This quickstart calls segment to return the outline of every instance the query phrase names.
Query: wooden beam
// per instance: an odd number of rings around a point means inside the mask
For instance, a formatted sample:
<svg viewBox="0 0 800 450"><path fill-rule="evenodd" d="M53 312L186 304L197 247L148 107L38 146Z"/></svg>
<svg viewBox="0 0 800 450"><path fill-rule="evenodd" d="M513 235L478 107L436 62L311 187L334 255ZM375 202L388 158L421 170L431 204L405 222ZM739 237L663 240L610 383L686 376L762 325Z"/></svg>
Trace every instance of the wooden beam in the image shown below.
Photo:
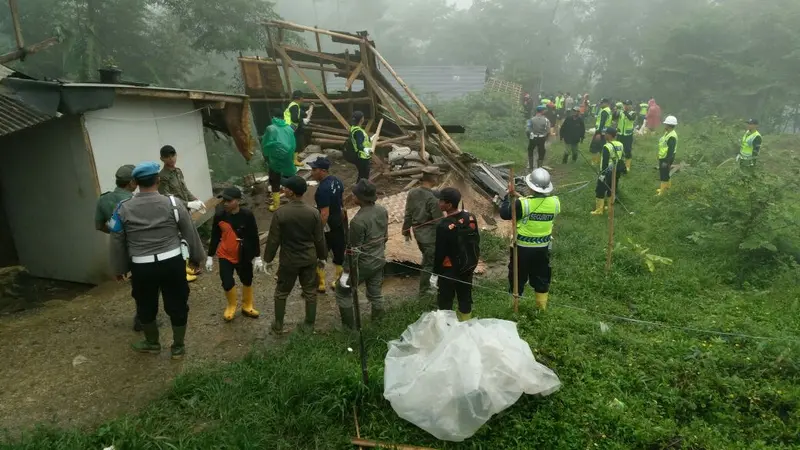
<svg viewBox="0 0 800 450"><path fill-rule="evenodd" d="M349 137L349 130L343 130L339 128L336 128L319 125L319 124L313 122L306 127L306 128L314 131L318 131L326 133L339 134L344 135L342 136Z"/></svg>
<svg viewBox="0 0 800 450"><path fill-rule="evenodd" d="M370 102L370 99L366 97L355 97L351 99L327 99L332 104L337 104L360 103L365 103ZM283 102L290 101L290 99L280 98L252 98L251 102L257 103L270 102ZM306 100L315 100L309 97L306 97Z"/></svg>
<svg viewBox="0 0 800 450"><path fill-rule="evenodd" d="M346 67L349 67L351 63L349 49L345 50ZM350 103L348 110L349 116L350 117L352 118L354 114L354 104ZM349 98L352 99L352 89L348 88L345 95ZM349 131L349 126L348 129Z"/></svg>
<svg viewBox="0 0 800 450"><path fill-rule="evenodd" d="M325 73L322 69L324 64L320 61L319 65L320 69L320 74L322 79L323 91L327 95L328 93L327 84L325 78ZM322 53L321 41L320 40L319 32L315 31L315 34L314 32L316 43L318 53ZM314 28L317 29L316 25Z"/></svg>
<svg viewBox="0 0 800 450"><path fill-rule="evenodd" d="M346 90L351 90L353 82L359 77L363 67L363 63L359 63L349 76L346 81L345 86Z"/></svg>
<svg viewBox="0 0 800 450"><path fill-rule="evenodd" d="M361 40L360 38L323 29L309 27L285 21L277 20L273 20L264 22L262 23L266 25L273 25L282 29L284 28L296 31L304 31L315 32L338 38L343 41L356 44L360 44Z"/></svg>
<svg viewBox="0 0 800 450"><path fill-rule="evenodd" d="M423 128L420 133L420 150L419 154L421 159L422 159L423 163L427 164L428 163L426 155L426 144L425 139L426 135L426 131L423 125ZM424 121L421 112L419 121L424 125Z"/></svg>
<svg viewBox="0 0 800 450"><path fill-rule="evenodd" d="M299 69L291 58L287 55L285 50L279 47L277 50L286 63L288 63L295 71L301 77L317 96L322 103L326 106L333 115L345 129L349 129L349 123L341 115L335 107L327 98L316 86L301 69Z"/></svg>
<svg viewBox="0 0 800 450"><path fill-rule="evenodd" d="M319 53L314 51L299 47L288 45L282 45L283 49L288 52L294 52L305 55L317 58L321 60L326 60L332 64L348 64L347 60L340 58L324 53Z"/></svg>
<svg viewBox="0 0 800 450"><path fill-rule="evenodd" d="M9 0L9 6L11 14L13 28L16 40L17 45L17 49L24 49L24 42L19 18L19 14L17 0Z"/></svg>
<svg viewBox="0 0 800 450"><path fill-rule="evenodd" d="M299 68L314 70L322 72L328 72L340 74L344 75L347 74L347 70L342 68L334 67L326 67L320 63L320 67L312 64L296 63ZM246 58L239 60L248 63L255 63L268 66L274 66L279 67L283 64L273 60L257 60Z"/></svg>
<svg viewBox="0 0 800 450"><path fill-rule="evenodd" d="M7 53L0 56L0 64L3 64L23 58L28 55L42 51L60 42L59 39L55 37L50 38L30 46Z"/></svg>
<svg viewBox="0 0 800 450"><path fill-rule="evenodd" d="M293 92L290 76L286 60L282 60L282 63L287 90L288 94L291 96ZM279 28L278 33L278 46L275 47L275 50L279 51L281 55L285 55L279 47L283 42L283 29Z"/></svg>
<svg viewBox="0 0 800 450"><path fill-rule="evenodd" d="M364 87L366 91L371 99L371 114L370 119L367 125L367 129L371 127L378 116L376 96L371 83L364 83ZM367 72L371 72L373 69L368 53L366 40L363 40L360 46L361 52L361 63Z"/></svg>

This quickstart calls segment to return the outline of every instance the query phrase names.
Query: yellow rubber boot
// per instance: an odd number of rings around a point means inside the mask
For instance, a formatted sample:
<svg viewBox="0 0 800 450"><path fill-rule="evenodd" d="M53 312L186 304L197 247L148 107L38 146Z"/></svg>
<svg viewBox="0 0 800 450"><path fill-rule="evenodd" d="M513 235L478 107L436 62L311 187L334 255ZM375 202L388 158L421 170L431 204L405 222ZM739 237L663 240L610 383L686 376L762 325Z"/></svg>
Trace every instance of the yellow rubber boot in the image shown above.
<svg viewBox="0 0 800 450"><path fill-rule="evenodd" d="M259 311L254 309L254 292L252 284L251 286L243 286L242 291L243 292L242 299L242 314L247 317L254 318L259 318Z"/></svg>
<svg viewBox="0 0 800 450"><path fill-rule="evenodd" d="M599 167L600 161L600 155L598 154L592 154L592 164L594 165L598 165Z"/></svg>
<svg viewBox="0 0 800 450"><path fill-rule="evenodd" d="M542 311L545 311L547 307L548 298L549 294L547 293L537 293L539 292L535 293L535 300L537 308Z"/></svg>
<svg viewBox="0 0 800 450"><path fill-rule="evenodd" d="M626 171L629 172L631 171L632 161L631 159L626 159L625 161Z"/></svg>
<svg viewBox="0 0 800 450"><path fill-rule="evenodd" d="M317 289L319 293L325 293L327 292L326 281L326 274L324 269L322 268L317 268L316 271L317 271L318 281L318 289Z"/></svg>
<svg viewBox="0 0 800 450"><path fill-rule="evenodd" d="M596 199L596 209L592 211L591 210L591 215L602 215L604 212L604 207L605 199Z"/></svg>
<svg viewBox="0 0 800 450"><path fill-rule="evenodd" d="M457 318L459 322L464 322L470 320L472 317L472 313L463 313L459 311L456 311L457 315Z"/></svg>
<svg viewBox="0 0 800 450"><path fill-rule="evenodd" d="M301 167L305 165L302 161L299 160L299 156L296 154L295 153L294 164L297 167Z"/></svg>
<svg viewBox="0 0 800 450"><path fill-rule="evenodd" d="M335 290L338 281L343 273L343 266L339 265L335 265L335 273L336 275L334 280L331 284L331 290Z"/></svg>
<svg viewBox="0 0 800 450"><path fill-rule="evenodd" d="M187 283L188 282L194 282L197 278L197 276L196 275L186 274Z"/></svg>
<svg viewBox="0 0 800 450"><path fill-rule="evenodd" d="M185 268L187 276L188 275L197 275L198 272L194 269L189 266L189 262L187 260L186 262Z"/></svg>
<svg viewBox="0 0 800 450"><path fill-rule="evenodd" d="M668 186L668 182L661 182L660 187L657 191L657 195L660 196L666 193Z"/></svg>
<svg viewBox="0 0 800 450"><path fill-rule="evenodd" d="M273 192L272 195L272 203L269 208L270 213L271 212L275 212L280 206L280 193L278 192Z"/></svg>
<svg viewBox="0 0 800 450"><path fill-rule="evenodd" d="M238 295L236 287L234 287L225 293L226 298L227 302L227 305L224 312L223 317L225 321L230 321L234 319L235 314L237 305Z"/></svg>

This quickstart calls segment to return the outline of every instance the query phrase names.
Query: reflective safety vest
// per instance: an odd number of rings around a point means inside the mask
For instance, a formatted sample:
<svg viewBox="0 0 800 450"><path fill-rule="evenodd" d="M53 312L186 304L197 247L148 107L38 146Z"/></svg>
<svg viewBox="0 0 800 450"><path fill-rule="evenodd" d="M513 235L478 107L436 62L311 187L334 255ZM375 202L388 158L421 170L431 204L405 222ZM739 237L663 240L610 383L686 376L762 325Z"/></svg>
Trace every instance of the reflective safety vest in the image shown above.
<svg viewBox="0 0 800 450"><path fill-rule="evenodd" d="M553 227L553 222L556 215L560 213L560 203L557 196L551 196L549 197L523 197L519 199L522 206L522 215L517 222L517 245L520 247L537 248L546 247L550 244ZM511 206L516 208L515 204Z"/></svg>
<svg viewBox="0 0 800 450"><path fill-rule="evenodd" d="M612 113L610 107L606 106L599 111L597 115L595 129L596 127L596 132L604 132L605 130L600 129L602 115L603 111L607 113L607 119L605 125L607 128L611 123L612 117Z"/></svg>
<svg viewBox="0 0 800 450"><path fill-rule="evenodd" d="M667 132L659 139L658 148L658 158L663 159L667 157L668 153L668 139L675 137L675 153L677 153L678 135L674 129L668 132Z"/></svg>
<svg viewBox="0 0 800 450"><path fill-rule="evenodd" d="M542 98L541 100L541 104L543 105L547 105L547 104L551 103L551 100L546 98Z"/></svg>
<svg viewBox="0 0 800 450"><path fill-rule="evenodd" d="M298 107L298 115L301 111L301 109L299 103L292 101L285 110L284 113L284 120L287 124L296 128L300 125L298 124L300 123L292 122L292 118L291 109L294 105Z"/></svg>
<svg viewBox="0 0 800 450"><path fill-rule="evenodd" d="M634 122L627 118L625 110L620 111L618 120L617 127L618 134L625 136L632 136L633 134Z"/></svg>
<svg viewBox="0 0 800 450"><path fill-rule="evenodd" d="M363 144L363 148L371 148L371 144L370 139L364 129L358 126L351 126L350 129L351 140L353 147L357 154L359 158L364 159L370 159L371 157L370 153L358 149L357 141L355 137L356 133L359 132L363 133L364 137Z"/></svg>
<svg viewBox="0 0 800 450"><path fill-rule="evenodd" d="M640 110L639 114L644 116L645 114L646 116L649 108L649 105L646 103L642 103L638 106L640 106Z"/></svg>
<svg viewBox="0 0 800 450"><path fill-rule="evenodd" d="M754 151L753 142L756 137L760 137L760 132L756 130L751 133L748 130L743 137L742 142L740 153L740 159L753 159L753 149Z"/></svg>
<svg viewBox="0 0 800 450"><path fill-rule="evenodd" d="M604 149L609 152L609 158L608 165L601 169L612 169L614 166L622 161L624 152L624 146L621 142L617 140L612 140L614 141L608 142L604 145Z"/></svg>
<svg viewBox="0 0 800 450"><path fill-rule="evenodd" d="M562 109L564 100L563 97L559 97L561 96L555 98L555 105L556 109Z"/></svg>

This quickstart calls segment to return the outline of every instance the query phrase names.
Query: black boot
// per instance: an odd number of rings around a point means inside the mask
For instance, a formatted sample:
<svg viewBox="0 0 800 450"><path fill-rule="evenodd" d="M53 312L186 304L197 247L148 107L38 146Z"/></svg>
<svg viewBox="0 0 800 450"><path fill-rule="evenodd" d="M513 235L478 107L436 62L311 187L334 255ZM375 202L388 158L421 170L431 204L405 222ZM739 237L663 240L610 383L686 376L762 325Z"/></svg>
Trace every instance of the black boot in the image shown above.
<svg viewBox="0 0 800 450"><path fill-rule="evenodd" d="M352 307L348 308L339 307L339 310L341 318L342 325L347 329L351 330L355 328L354 311Z"/></svg>
<svg viewBox="0 0 800 450"><path fill-rule="evenodd" d="M140 320L139 319L138 314L134 314L133 325L133 330L136 332L141 332L142 330L142 324Z"/></svg>
<svg viewBox="0 0 800 450"><path fill-rule="evenodd" d="M566 164L568 162L569 158L569 154L567 153L565 153L562 159L562 164Z"/></svg>

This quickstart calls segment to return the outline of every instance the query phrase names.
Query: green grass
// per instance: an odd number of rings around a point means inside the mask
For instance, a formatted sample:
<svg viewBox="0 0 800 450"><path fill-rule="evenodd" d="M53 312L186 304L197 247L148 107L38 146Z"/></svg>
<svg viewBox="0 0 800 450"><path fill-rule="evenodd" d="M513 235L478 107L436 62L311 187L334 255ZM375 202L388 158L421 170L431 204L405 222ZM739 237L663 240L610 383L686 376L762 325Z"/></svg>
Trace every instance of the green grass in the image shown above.
<svg viewBox="0 0 800 450"><path fill-rule="evenodd" d="M593 186L561 196L563 214L557 219L550 309L544 314L533 313L531 293L526 293L519 316L512 313L502 280L482 280L474 295L476 315L516 320L521 336L529 343L537 359L557 372L564 386L548 398L525 397L486 424L472 439L460 444L439 442L416 427L398 418L382 397L385 342L398 337L425 309L413 300L394 310L377 326L368 326L364 332L369 356L370 384L361 387L357 352L349 353L347 347L358 348L350 337L338 334L292 335L286 345L265 352L258 350L241 362L202 369L179 377L171 391L136 415L114 419L94 430L39 430L0 447L24 449L97 449L113 444L119 449L352 449L347 440L355 434L351 408L358 406L362 437L444 449L631 449L682 449L800 448L800 370L798 359L800 328L800 290L796 265L764 259L771 269L738 288L732 276L741 257L761 255L720 242L686 239L698 230L725 235L725 230L710 231L705 213L694 209L714 175L699 166L676 175L668 197L654 198L658 180L653 164L654 137L637 141L635 170L620 183L623 203L634 215L617 205L616 241L630 246L628 239L649 249L649 253L673 259L673 265L658 265L652 274L632 250L617 250L611 273L603 273L608 232L606 218L588 216L593 206ZM592 170L583 164L558 181L562 185L592 179ZM679 327L764 336L786 340L765 340L708 334ZM503 241L485 238L484 250L503 260ZM619 321L609 315L667 324L675 328ZM506 152L487 156L494 161L511 159ZM728 199L720 196L715 202L725 205Z"/></svg>

